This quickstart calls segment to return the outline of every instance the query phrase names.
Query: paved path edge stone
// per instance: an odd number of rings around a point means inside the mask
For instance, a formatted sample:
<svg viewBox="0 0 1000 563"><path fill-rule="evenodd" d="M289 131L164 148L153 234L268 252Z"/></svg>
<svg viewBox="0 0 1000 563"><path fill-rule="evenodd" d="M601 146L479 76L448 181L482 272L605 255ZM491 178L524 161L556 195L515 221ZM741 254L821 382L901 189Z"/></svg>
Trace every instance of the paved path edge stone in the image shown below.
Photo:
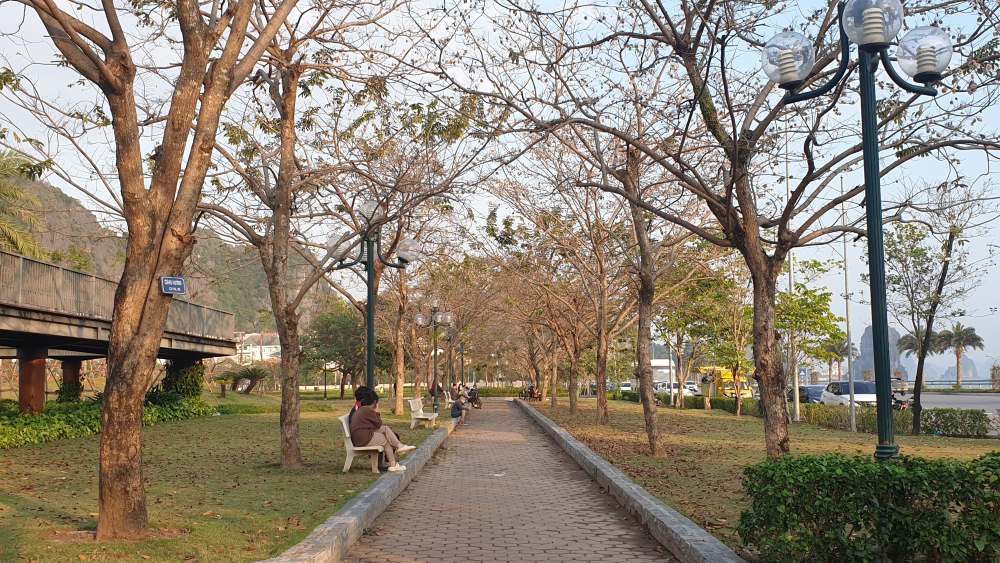
<svg viewBox="0 0 1000 563"><path fill-rule="evenodd" d="M407 471L400 473L385 473L367 488L349 501L339 510L318 526L303 540L276 557L260 562L265 563L335 563L341 561L351 546L358 541L364 532L391 503L411 482L455 428L454 421L448 420L416 449L402 459Z"/></svg>
<svg viewBox="0 0 1000 563"><path fill-rule="evenodd" d="M747 563L722 542L678 512L666 505L633 481L625 474L574 437L570 433L534 408L519 399L514 399L515 403L537 424L626 510L638 518L654 538L683 563Z"/></svg>

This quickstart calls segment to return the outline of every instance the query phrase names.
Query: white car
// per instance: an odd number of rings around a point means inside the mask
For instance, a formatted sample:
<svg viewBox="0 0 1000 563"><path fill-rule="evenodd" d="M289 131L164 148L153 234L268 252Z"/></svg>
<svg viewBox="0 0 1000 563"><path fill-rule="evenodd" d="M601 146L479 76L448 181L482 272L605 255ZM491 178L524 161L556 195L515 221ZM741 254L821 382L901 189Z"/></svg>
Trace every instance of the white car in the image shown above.
<svg viewBox="0 0 1000 563"><path fill-rule="evenodd" d="M829 383L824 390L821 397L821 403L829 405L849 405L850 399L849 382L845 381ZM854 381L854 396L855 404L871 406L875 405L876 401L876 396L875 385L873 382L861 381Z"/></svg>
<svg viewBox="0 0 1000 563"><path fill-rule="evenodd" d="M619 390L625 392L631 392L633 389L631 382L622 382L619 386Z"/></svg>
<svg viewBox="0 0 1000 563"><path fill-rule="evenodd" d="M656 392L661 393L675 394L679 392L680 387L678 382L674 382L670 383L666 382L659 382L656 386ZM683 386L683 396L701 396L701 391L696 384L688 382Z"/></svg>

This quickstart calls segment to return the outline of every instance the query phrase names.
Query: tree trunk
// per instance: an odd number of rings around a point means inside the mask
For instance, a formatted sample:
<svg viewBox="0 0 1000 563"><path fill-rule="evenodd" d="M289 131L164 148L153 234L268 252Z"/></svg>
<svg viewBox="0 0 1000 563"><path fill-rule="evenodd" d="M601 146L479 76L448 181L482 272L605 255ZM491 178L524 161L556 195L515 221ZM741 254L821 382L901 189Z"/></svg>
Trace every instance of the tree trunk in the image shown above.
<svg viewBox="0 0 1000 563"><path fill-rule="evenodd" d="M250 379L247 386L242 393L248 395L255 389L261 380L257 379Z"/></svg>
<svg viewBox="0 0 1000 563"><path fill-rule="evenodd" d="M298 386L299 380L300 352L297 319L291 318L282 323L278 323L279 341L281 345L281 391L282 397L280 417L281 451L281 468L286 469L302 468L303 462L299 441L299 430L300 402Z"/></svg>
<svg viewBox="0 0 1000 563"><path fill-rule="evenodd" d="M395 324L393 335L395 384L396 391L393 409L393 413L398 416L405 415L404 399L405 377L406 373L404 340L405 330L404 322L406 306L405 270L400 269L397 290L399 297L397 305Z"/></svg>
<svg viewBox="0 0 1000 563"><path fill-rule="evenodd" d="M569 376L568 381L569 393L570 413L574 415L577 414L578 404L578 399L577 395L578 387L578 374L580 355L575 349L571 356ZM606 401L606 393L602 392L597 396L604 395Z"/></svg>
<svg viewBox="0 0 1000 563"><path fill-rule="evenodd" d="M962 367L961 363L963 351L962 347L958 346L955 348L956 364L956 381L955 388L960 389L962 385Z"/></svg>
<svg viewBox="0 0 1000 563"><path fill-rule="evenodd" d="M558 403L558 365L559 363L557 357L553 357L551 372L551 381L550 402L550 406L554 408Z"/></svg>
<svg viewBox="0 0 1000 563"><path fill-rule="evenodd" d="M598 389L605 389L607 385L607 369L609 342L609 337L607 329L607 302L606 295L602 295L599 300L601 304L598 309L597 330L597 351L596 380ZM596 416L598 424L605 425L609 423L607 393L597 393L597 411ZM573 379L570 384L575 386L576 372L574 371ZM571 398L571 408L575 412L572 403L575 399Z"/></svg>
<svg viewBox="0 0 1000 563"><path fill-rule="evenodd" d="M657 409L651 362L651 350L652 344L651 329L654 288L651 284L647 285L644 280L641 284L639 294L638 317L638 328L636 344L636 358L635 377L639 384L640 398L643 410L644 424L651 456L657 456L658 449Z"/></svg>
<svg viewBox="0 0 1000 563"><path fill-rule="evenodd" d="M97 535L98 540L117 538L137 538L142 536L148 525L141 457L142 453L142 425L145 389L139 381L126 378L115 378L112 384L106 386L101 416L99 490L99 517Z"/></svg>
<svg viewBox="0 0 1000 563"><path fill-rule="evenodd" d="M345 391L348 375L346 371L342 371L341 374L340 391L339 398L344 400L345 396Z"/></svg>
<svg viewBox="0 0 1000 563"><path fill-rule="evenodd" d="M913 399L911 408L912 412L912 423L911 434L918 437L922 432L922 410L921 398L923 383L924 367L926 356L930 353L933 336L933 328L937 309L940 303L940 299L947 281L947 277L951 262L950 259L958 233L957 229L951 229L944 245L942 267L925 323L923 340L918 348L918 355L914 386Z"/></svg>
<svg viewBox="0 0 1000 563"><path fill-rule="evenodd" d="M739 372L739 366L734 366L733 371L735 394L735 415L738 417L742 415L742 390Z"/></svg>
<svg viewBox="0 0 1000 563"><path fill-rule="evenodd" d="M785 390L785 379L778 351L777 334L775 326L775 288L776 280L773 272L752 274L754 295L753 328L753 351L755 366L755 375L760 386L761 410L764 424L766 449L769 457L779 457L789 452L789 420Z"/></svg>
<svg viewBox="0 0 1000 563"><path fill-rule="evenodd" d="M155 361L170 305L169 297L155 290L158 276L179 272L188 252L164 241L157 245L149 237L151 230L140 228L141 221L131 221L124 271L115 295L112 325L109 341L108 370L104 400L101 411L102 429L100 437L99 472L99 516L96 536L98 540L141 537L148 525L141 459L144 403L145 395L155 379ZM155 248L162 248L159 264L147 257L156 254Z"/></svg>
<svg viewBox="0 0 1000 563"><path fill-rule="evenodd" d="M674 396L674 406L679 409L685 408L684 399L684 387L687 381L687 375L686 371L690 367L684 364L683 350L683 335L678 332L675 336L675 353L677 357L676 370L675 378L677 382L677 392Z"/></svg>
<svg viewBox="0 0 1000 563"><path fill-rule="evenodd" d="M651 328L656 277L655 273L656 265L653 245L649 239L643 210L630 202L630 213L639 251L638 280L636 357L635 378L638 382L650 455L657 456L658 449L657 409L651 362L652 341ZM638 196L634 175L630 175L626 188L634 195Z"/></svg>

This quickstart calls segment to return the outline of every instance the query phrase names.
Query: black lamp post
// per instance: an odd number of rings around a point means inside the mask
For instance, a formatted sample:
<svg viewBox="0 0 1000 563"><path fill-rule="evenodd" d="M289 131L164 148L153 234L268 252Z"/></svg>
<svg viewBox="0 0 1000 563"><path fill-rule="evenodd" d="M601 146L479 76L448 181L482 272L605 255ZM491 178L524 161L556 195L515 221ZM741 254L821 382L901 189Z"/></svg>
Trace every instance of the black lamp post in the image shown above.
<svg viewBox="0 0 1000 563"><path fill-rule="evenodd" d="M451 326L453 322L453 314L449 312L442 312L439 308L439 303L436 299L432 301L431 309L431 313L429 317L419 313L415 317L416 324L421 327L429 327L431 332L431 337L432 343L431 350L433 361L433 381L432 385L433 393L433 413L439 413L440 409L440 394L438 389L437 352L437 328L440 326Z"/></svg>
<svg viewBox="0 0 1000 563"><path fill-rule="evenodd" d="M366 313L366 384L370 389L375 389L375 347L376 343L375 316L377 301L377 290L375 286L375 263L376 259L385 266L399 269L404 268L418 258L420 252L419 243L412 239L402 239L396 247L397 261L393 262L388 260L382 255L380 232L384 216L378 202L369 201L361 204L358 209L365 228L360 251L356 259L347 262L341 261L329 269L334 270L350 268L362 263L365 265L365 281L367 293Z"/></svg>
<svg viewBox="0 0 1000 563"><path fill-rule="evenodd" d="M934 96L938 93L930 84L939 81L952 56L952 46L948 35L937 27L927 26L913 29L899 41L895 54L900 67L922 85L912 84L903 79L893 65L888 49L902 26L903 7L899 0L851 0L838 5L840 40L840 66L833 79L812 91L798 92L810 73L815 60L813 45L804 35L793 32L779 33L765 45L763 53L764 72L787 91L782 103L789 104L814 98L829 92L846 78L850 55L850 41L858 44L864 179L876 394L878 442L875 452L876 459L888 459L898 455L899 449L894 440L893 426L884 258L880 180L877 102L875 86L875 74L881 65L893 82L903 89L914 94Z"/></svg>
<svg viewBox="0 0 1000 563"><path fill-rule="evenodd" d="M460 341L459 345L460 365L460 373L461 383L464 388L465 385L465 365L464 356L465 350L463 341Z"/></svg>

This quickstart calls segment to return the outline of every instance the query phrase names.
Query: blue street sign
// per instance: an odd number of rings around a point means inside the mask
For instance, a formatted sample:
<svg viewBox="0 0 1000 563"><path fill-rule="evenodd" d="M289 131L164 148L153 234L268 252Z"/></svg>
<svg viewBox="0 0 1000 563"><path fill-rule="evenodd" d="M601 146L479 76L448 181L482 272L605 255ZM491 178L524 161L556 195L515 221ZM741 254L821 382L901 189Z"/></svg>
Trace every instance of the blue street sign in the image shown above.
<svg viewBox="0 0 1000 563"><path fill-rule="evenodd" d="M176 276L163 276L161 279L161 289L162 293L170 295L182 294L186 294L186 281L184 277Z"/></svg>

